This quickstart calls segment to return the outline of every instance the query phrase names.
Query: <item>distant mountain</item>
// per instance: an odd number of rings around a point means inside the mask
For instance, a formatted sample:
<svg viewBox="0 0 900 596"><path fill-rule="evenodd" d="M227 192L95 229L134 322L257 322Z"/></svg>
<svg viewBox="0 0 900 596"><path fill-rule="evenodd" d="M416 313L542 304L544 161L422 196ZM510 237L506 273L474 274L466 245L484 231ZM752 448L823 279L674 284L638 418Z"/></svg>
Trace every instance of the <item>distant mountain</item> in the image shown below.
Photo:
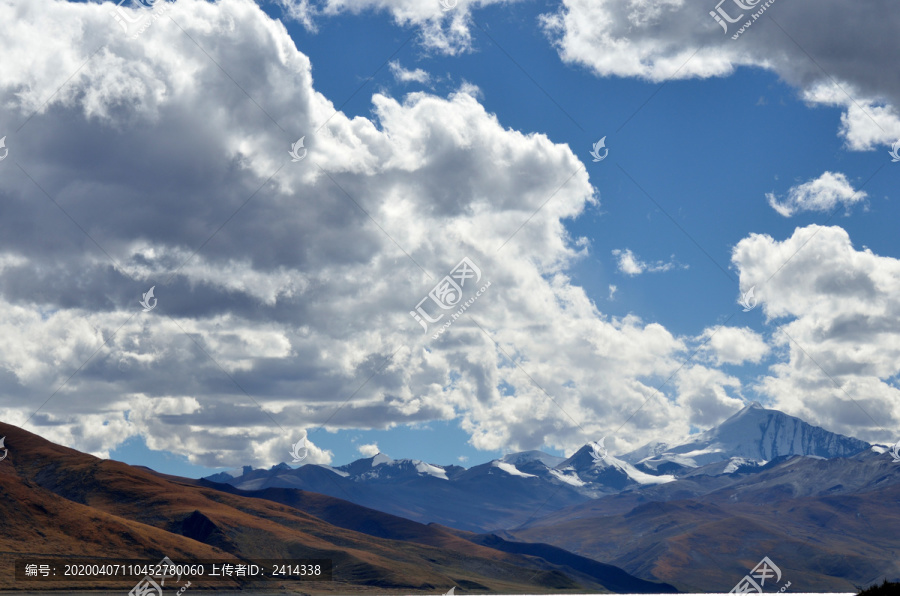
<svg viewBox="0 0 900 596"><path fill-rule="evenodd" d="M508 454L502 458L466 469L459 466L439 466L411 459L394 460L383 454L358 460L344 466L304 465L295 469L285 464L279 464L268 470L245 468L239 473L225 472L205 477L208 481L228 484L242 490L262 490L275 487L309 490L349 500L355 503L425 523L438 523L461 529L480 532L519 525L536 513L544 513L604 495L617 493L623 490L673 481L673 476L648 474L625 462L608 455L597 456L590 446L585 446L569 458L561 458L537 451Z"/></svg>
<svg viewBox="0 0 900 596"><path fill-rule="evenodd" d="M209 481L226 484L248 491L276 488L297 488L329 495L381 511L424 523L438 523L452 527L479 532L489 531L525 522L534 511L551 511L587 500L589 496L559 481L548 482L533 472L546 475L547 466L541 461L552 456L546 455L527 458L520 464L521 470L511 463L498 460L467 469L457 466L438 466L415 460L392 460L383 453L338 467L308 464L295 469L282 463L268 470L245 469L242 474L220 473L204 478Z"/></svg>
<svg viewBox="0 0 900 596"><path fill-rule="evenodd" d="M352 504L339 499L288 489L268 489L279 494L253 493L251 498L228 486L165 475L115 461L103 460L50 442L15 426L0 423L8 454L0 464L0 539L2 589L34 588L14 579L13 564L17 556L46 557L82 561L86 558L132 558L157 563L164 555L183 565L202 558L231 560L320 558L333 560L333 581L326 585L285 581L275 587L293 591L368 594L395 592L443 593L452 587L468 591L512 593L591 592L612 590L597 579L604 575L574 569L542 558L498 550L465 540L439 527L431 527ZM193 581L190 590L217 587L224 589L274 587L237 580L224 585ZM599 567L614 585L641 581L612 566ZM75 588L91 588L90 584L54 582L53 589L70 593ZM128 591L134 580L102 584L105 589Z"/></svg>
<svg viewBox="0 0 900 596"><path fill-rule="evenodd" d="M516 452L468 469L458 466L440 466L413 459L393 460L383 453L338 467L308 464L295 469L283 463L266 470L243 469L209 476L206 480L228 484L243 490L261 490L274 487L298 488L338 497L364 506L425 523L436 523L473 532L488 532L514 527L564 508L625 491L667 494L660 486L693 474L704 476L743 474L761 471L768 462L794 454L830 458L849 456L869 448L867 443L812 426L799 419L752 403L716 427L673 447L657 441L623 456L612 456L599 445L587 444L565 459L537 451ZM710 482L704 481L686 496L705 493ZM678 491L689 485L680 483Z"/></svg>
<svg viewBox="0 0 900 596"><path fill-rule="evenodd" d="M369 484L392 483L415 479L425 476L429 476L442 480L448 480L450 476L455 476L467 470L459 466L437 466L417 460L406 459L394 460L380 453L372 457L361 459L337 468L324 465L316 466L330 472L334 475L354 481ZM236 470L218 473L204 478L211 481L232 484L246 490L253 490L275 486L279 482L291 482L291 473L306 466L295 469L285 463L281 463L268 470L256 469L245 465L240 471Z"/></svg>
<svg viewBox="0 0 900 596"><path fill-rule="evenodd" d="M741 410L716 427L691 437L689 441L673 446L656 442L624 455L621 459L648 473L654 474L683 472L688 469L701 467L714 462L733 461L733 470L742 465L766 462L780 457L796 455L813 456L826 458L847 457L857 454L871 447L868 443L854 438L843 436L809 424L800 419L775 410L767 409L755 401Z"/></svg>
<svg viewBox="0 0 900 596"><path fill-rule="evenodd" d="M568 482L588 492L593 497L597 497L649 485L662 484L676 480L674 476L649 474L639 470L627 462L613 456L593 445L585 445L572 456L548 471L554 478Z"/></svg>

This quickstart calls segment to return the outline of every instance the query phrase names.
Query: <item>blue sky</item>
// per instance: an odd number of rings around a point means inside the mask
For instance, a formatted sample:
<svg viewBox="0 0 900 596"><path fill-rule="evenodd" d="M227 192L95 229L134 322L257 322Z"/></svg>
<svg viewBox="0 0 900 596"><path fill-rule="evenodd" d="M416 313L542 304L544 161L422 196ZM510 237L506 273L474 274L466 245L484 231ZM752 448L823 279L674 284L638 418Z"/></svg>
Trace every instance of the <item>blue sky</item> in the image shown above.
<svg viewBox="0 0 900 596"><path fill-rule="evenodd" d="M360 410L354 419L320 430L338 405L370 375L392 344L372 349L375 338L360 346L342 338L345 331L319 330L335 342L330 351L322 341L303 348L294 335L290 340L297 353L320 349L321 365L279 351L276 330L308 326L315 332L322 317L310 296L294 304L281 298L273 302L255 294L244 283L210 281L215 275L186 269L176 287L167 288L159 271L172 271L171 263L154 270L156 277L139 268L164 251L138 257L115 238L115 221L90 223L89 210L102 206L79 197L80 188L109 188L113 182L101 174L67 181L65 171L70 167L61 156L57 162L30 166L26 155L19 168L32 178L45 174L50 195L55 194L123 267L134 266L133 289L156 284L161 305L178 303L178 311L168 312L182 333L164 348L148 349L153 343L147 324L116 348L130 356L115 356L113 348L78 368L91 351L64 358L63 370L77 370L76 380L65 382L67 396L102 387L104 404L96 410L74 408L53 416L50 407L27 429L79 448L79 437L91 437L85 450L169 473L197 476L250 463L268 465L288 458L286 449L304 427L322 461L340 465L361 457L360 446L375 444L393 458L416 458L439 464L477 465L513 449L540 448L562 456L587 440L618 429L663 380L681 367L705 331L722 324L746 330L749 344L717 346L680 386L675 378L662 389L670 410L660 409L658 422L623 430L612 451L624 451L652 439L704 428L723 419L743 402L755 399L839 432L885 441L890 424L883 421L900 417L890 401L896 393L896 353L883 351L883 361L871 365L860 345L875 348L894 339L895 330L875 326L839 334L848 321L889 319L896 297L890 297L894 263L900 258L896 232L898 170L889 160L895 92L888 84L882 89L863 73L854 81L852 70L807 74L828 65L827 47L806 46L819 61L797 52L769 62L766 48L784 49L788 41L776 41L777 29L763 23L737 41L713 39L706 22L685 43L702 41L704 35L741 58L733 58L733 71L671 79L635 70L633 74L603 74L611 66L584 56L575 43L567 55L542 23L542 15L587 9L579 2L522 2L459 6L472 39L450 51L435 46L424 20L400 22L400 5L388 2L379 10L364 2L350 12L321 5L314 16L316 30L289 18L283 7L293 3L263 4L268 19L281 19L299 53L310 58L312 87L339 110L340 127L356 126L357 144L371 142L360 122L371 123L380 132L388 114L373 103L373 93L402 103L420 92L446 102L463 88L468 90L487 114L497 118L499 131L490 133L498 139L524 134L523 153L510 154L510 168L528 162L527 151L551 151L528 136L543 135L582 163L588 179L575 177L557 202L571 205L579 215L567 218L547 205L528 226L559 216L564 232L560 237L574 251L582 254L555 257L566 263L555 269L547 260L539 267L540 277L530 276L529 262L534 263L556 249L552 230L531 247L527 232L515 235L510 250L522 269L506 278L489 260L484 273L498 282L473 308L472 316L490 326L493 308L502 309L517 330L505 340L501 322L489 329L504 348L491 371L513 370L483 396L454 381L472 379L478 385L479 373L468 369L462 354L449 351L447 369L427 383L416 379L434 363L409 361L396 374L398 379L384 381L385 409ZM220 112L252 129L244 137L277 136L278 142L306 134L312 156L319 141L309 128L320 123L319 113L293 122L292 100L275 96L285 87L272 77L260 83L223 40L203 50L217 56L225 77L213 67L199 76L214 82L208 100L210 113ZM355 297L360 310L375 309L354 324L361 335L379 336L379 328L367 328L364 322L387 311L411 326L403 331L412 337L419 331L402 306L410 308L431 287L392 245L411 248L420 234L439 236L453 227L455 213L445 226L424 224L417 230L415 217L402 229L389 218L389 202L380 210L365 188L396 188L393 175L374 178L366 186L353 177L379 168L371 161L339 165L334 162L324 168L333 170L391 241L390 243L356 211L351 217L373 242L385 242L376 252L395 255L390 275L408 277L408 285L394 291L399 308ZM255 284L280 283L276 269L262 263L273 255L296 250L279 242L278 233L247 238L241 217L262 218L250 230L277 229L277 212L260 216L268 199L256 198L204 250L229 264L249 254L252 264L247 275L260 274ZM574 347L582 339L575 331L556 334L566 321L597 319L584 325L608 325L603 333L614 334L622 320L622 338L642 337L633 344L634 358L622 350L623 363L657 348L662 350L656 364L638 367L620 380L594 390L588 370L604 357L602 348L594 356ZM36 155L55 119L79 114L67 134L96 134L98 143L120 124L115 119L128 112L130 99L90 112L89 93L59 94L67 98L56 107L52 100L16 137L10 136L7 146L32 133L32 155ZM95 290L97 294L85 303L68 305L52 296L43 301L18 295L11 288L17 278L10 268L2 273L4 298L12 306L55 313L74 309L73 320L90 320L93 327L125 321L123 314L136 305L128 303L119 290ZM197 247L232 209L206 209L183 216L156 210L147 228L133 233L169 248ZM789 218L774 210L766 193L772 193L781 202L802 184L840 173L851 191L865 191L865 200L847 199L847 207L799 208ZM554 273L568 276L556 299L579 287L596 309L596 317L564 309L548 312L545 330L540 308L529 304L516 318L515 305L551 288ZM771 271L770 262L783 262L791 238L815 224L840 227L852 241L852 251L842 244L839 230L821 233L804 248L803 275L788 269L770 285L760 271ZM515 214L506 213L498 221L521 222L575 171L570 157L554 163L548 156L542 195L529 198ZM17 372L16 390L10 390L1 405L13 423L27 419L34 407L21 406L23 416L12 415L22 394L38 405L45 387L27 380L25 363L10 364L6 369ZM409 194L430 182L452 195L476 176L464 167L454 171L453 161L437 180L423 168L421 182L403 182ZM188 353L194 350L183 335L203 339L208 360L194 351L189 357L205 363L193 372L154 358L177 343ZM662 63L666 56L666 31L634 32L634 48L652 46L643 63ZM137 54L150 61L152 45L178 34L164 18L151 26L131 47L147 48ZM531 408L546 398L545 389L561 401L560 411L540 414L542 422L531 427L517 400L533 400ZM247 165L255 177L247 177L246 189L258 188L268 170L252 153L234 158L226 177ZM277 59L263 37L248 27L241 48L259 48L259 55L246 60L264 65ZM10 186L4 192L9 200L36 192L8 162L1 164ZM856 104L889 114L879 121L880 134L868 130L865 116L848 127L845 122ZM744 313L738 303L742 289L767 282L769 291L757 309ZM7 131L20 124L29 107L10 82L3 95L22 100L0 120ZM136 98L151 97L152 83L118 85L93 73L110 96L130 88ZM464 255L466 241L424 267L438 276ZM208 191L177 173L170 180L177 196L180 183L186 205ZM116 410L128 412L115 423L101 422L110 432L81 430L78 415L95 415L93 425ZM54 256L9 242L2 254L50 263ZM128 197L132 187L137 197L152 184L153 170L134 175L119 186ZM133 417L138 401L124 407L114 396L127 394L162 415L154 422ZM147 120L150 131L177 130L173 114L161 108L161 114ZM93 259L84 275L85 288L104 286L112 274L97 271ZM628 252L648 266L638 275L621 270L617 256ZM592 143L605 136L609 157L597 164L589 156ZM424 70L428 82L399 81L395 69ZM283 134L233 84L239 84L287 130ZM871 415L849 422L844 415L858 397ZM311 404L327 390L332 402L282 417L278 412ZM182 244L164 230L170 217L176 228L197 232ZM558 341L568 360L553 361L538 348ZM817 85L837 81L844 99L831 102ZM484 239L483 255L496 253L508 230ZM197 4L176 3L172 19L185 23ZM310 190L296 190L309 183L311 169L284 196L309 197ZM778 331L788 329L804 350L789 350L791 344L779 344ZM205 325L236 325L234 337L216 336ZM308 215L320 230L327 230L332 212ZM534 346L522 345L532 323L541 327ZM805 197L828 202L828 190L815 186ZM367 252L364 238L357 241L345 239L336 244ZM369 355L345 364L335 350ZM199 155L185 159L197 161L198 172L217 157ZM795 23L793 9L778 6L783 23ZM57 215L53 210L22 216L37 222ZM443 354L448 344L439 342L424 347L431 355ZM438 392L429 399L415 397L432 391L445 378L443 400ZM616 391L639 384L645 387L627 398ZM327 273L309 275L330 292ZM243 403L240 410L225 414L229 398ZM204 125L191 132L197 139L213 134ZM312 269L298 264L290 284ZM667 332L661 343L652 338L657 324ZM737 264L731 256L740 242L746 248ZM520 375L527 371L544 389L538 390ZM454 341L467 336L458 327L447 335ZM515 180L508 183L509 196L501 201L515 200ZM838 376L842 388L827 387L829 376ZM90 55L89 45L73 50L75 57ZM152 132L153 143L178 144ZM506 166L480 163L471 172ZM519 374L504 355L516 353ZM102 359L121 363L117 371L102 365ZM867 292L859 280L873 280L875 290ZM238 422L242 416L254 418L245 431ZM511 288L509 278L525 280L522 288ZM688 63L694 65L710 58L702 53ZM386 151L372 140L372 156ZM381 373L365 390L381 387ZM298 245L307 247L306 235L295 235ZM259 403L268 401L267 416L260 415ZM335 312L338 319L351 316L346 308ZM286 395L296 395L296 403L285 407ZM96 250L81 238L77 242L84 250ZM295 103L297 113L303 112L307 99ZM125 218L133 203L119 204ZM272 332L268 336L251 337L262 328ZM146 380L124 378L146 371ZM551 379L560 386L548 390L544 379ZM231 19L238 34L245 21ZM72 84L93 88L77 76ZM453 401L455 414L440 409ZM253 16L253 23L264 23L266 15ZM811 368L804 351L819 363ZM841 377L844 364L855 373ZM865 248L878 258L865 261ZM474 199L467 209L484 208ZM150 69L137 75L151 81ZM562 387L575 388L563 399ZM54 425L68 429L54 436ZM410 248L416 260L426 255ZM109 42L115 55L120 41ZM238 1L235 10L251 11ZM842 4L833 9L838 22ZM854 59L868 59L863 49ZM190 129L197 119L179 125ZM806 387L809 393L797 394L797 387ZM402 148L391 159L402 160ZM243 188L236 177L231 188ZM610 361L610 372L622 367ZM155 64L161 71L173 64ZM728 375L739 381L735 384L725 379ZM390 58L396 66L392 69L386 62Z"/></svg>

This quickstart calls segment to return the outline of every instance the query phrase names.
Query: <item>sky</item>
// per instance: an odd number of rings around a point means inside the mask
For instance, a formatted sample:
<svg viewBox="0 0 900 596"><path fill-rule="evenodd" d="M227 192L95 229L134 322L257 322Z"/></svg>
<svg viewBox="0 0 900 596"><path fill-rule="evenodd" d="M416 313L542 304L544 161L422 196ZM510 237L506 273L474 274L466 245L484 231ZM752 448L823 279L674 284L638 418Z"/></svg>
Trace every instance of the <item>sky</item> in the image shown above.
<svg viewBox="0 0 900 596"><path fill-rule="evenodd" d="M897 195L900 165L900 75L892 50L900 15L886 0L859 5L842 1L528 0L276 0L69 2L50 0L0 0L4 55L0 75L0 419L58 443L102 457L192 477L241 466L267 467L288 460L292 445L305 440L311 463L341 465L379 452L444 465L476 465L509 452L536 449L563 456L603 436L611 453L624 453L653 440L673 440L718 424L752 400L869 442L895 442L900 414L900 254Z"/></svg>

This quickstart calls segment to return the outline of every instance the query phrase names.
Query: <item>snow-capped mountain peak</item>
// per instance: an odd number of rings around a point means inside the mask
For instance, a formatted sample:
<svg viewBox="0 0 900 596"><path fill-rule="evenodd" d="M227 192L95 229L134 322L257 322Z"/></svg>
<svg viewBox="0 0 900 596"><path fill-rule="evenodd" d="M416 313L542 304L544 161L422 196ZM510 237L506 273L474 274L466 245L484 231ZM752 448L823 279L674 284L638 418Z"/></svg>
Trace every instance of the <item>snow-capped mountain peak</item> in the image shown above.
<svg viewBox="0 0 900 596"><path fill-rule="evenodd" d="M645 446L622 457L647 471L664 472L687 468L697 468L711 463L739 458L748 462L762 463L782 456L799 455L829 458L851 456L870 447L863 441L831 432L776 410L767 409L757 402L752 402L717 426L692 436L679 445L660 447L662 443L653 447Z"/></svg>
<svg viewBox="0 0 900 596"><path fill-rule="evenodd" d="M430 476L444 480L448 480L445 468L414 459L403 459L395 460L381 452L372 457L356 461L337 468L328 468L336 473L340 473L357 481L388 481L415 477L421 475Z"/></svg>
<svg viewBox="0 0 900 596"><path fill-rule="evenodd" d="M599 449L595 442L582 447L569 458L554 468L554 477L569 484L576 485L572 477L576 477L584 486L588 486L597 494L615 492L644 485L668 483L676 479L672 475L655 475L639 470L631 464L611 455L603 449Z"/></svg>

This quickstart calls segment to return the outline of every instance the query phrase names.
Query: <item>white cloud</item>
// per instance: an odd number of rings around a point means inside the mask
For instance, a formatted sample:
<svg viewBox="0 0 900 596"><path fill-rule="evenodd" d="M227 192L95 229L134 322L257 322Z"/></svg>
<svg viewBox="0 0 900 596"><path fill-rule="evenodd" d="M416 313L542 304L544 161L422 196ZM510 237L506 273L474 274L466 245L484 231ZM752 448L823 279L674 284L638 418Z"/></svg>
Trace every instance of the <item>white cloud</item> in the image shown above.
<svg viewBox="0 0 900 596"><path fill-rule="evenodd" d="M613 250L612 254L617 257L617 266L620 272L630 276L635 276L645 272L663 272L671 270L678 266L674 259L668 262L658 261L654 263L650 263L643 261L628 248L622 250L618 249ZM687 269L688 265L684 265L680 268Z"/></svg>
<svg viewBox="0 0 900 596"><path fill-rule="evenodd" d="M376 443L369 444L363 444L358 447L358 452L365 457L372 457L381 453Z"/></svg>
<svg viewBox="0 0 900 596"><path fill-rule="evenodd" d="M749 328L723 327L705 329L699 339L706 342L704 346L706 350L711 353L717 365L726 364L740 365L746 362L759 363L771 350L761 335Z"/></svg>
<svg viewBox="0 0 900 596"><path fill-rule="evenodd" d="M789 217L801 211L810 211L831 212L837 205L842 205L847 208L865 199L868 195L863 191L854 189L844 174L827 171L817 178L789 189L787 197L780 200L772 193L766 194L769 205L784 217Z"/></svg>
<svg viewBox="0 0 900 596"><path fill-rule="evenodd" d="M425 84L430 81L430 75L425 71L421 69L409 70L401 66L397 60L389 62L389 67L395 79L399 82L405 83L410 81Z"/></svg>
<svg viewBox="0 0 900 596"><path fill-rule="evenodd" d="M72 213L118 264L114 266L69 220L42 212L46 199L18 169L3 178L5 217L0 220L0 416L19 425L59 389L25 427L72 447L103 455L130 436L143 436L151 448L171 450L209 467L285 462L288 448L309 428L385 428L399 424L458 418L476 448L513 450L542 447L570 449L609 432L610 421L658 396L632 419L626 451L660 435L683 435L693 425L711 424L739 407L742 383L711 365L761 362L770 352L761 337L746 329L724 329L710 340L707 365L687 367L658 395L655 388L679 366L694 338L679 338L657 323L605 316L566 275L588 245L568 235L564 223L596 199L586 173L577 174L498 253L497 249L583 164L569 148L542 135L512 131L484 108L471 86L443 98L427 93L371 97L373 118L346 116L313 87L309 59L297 51L284 28L248 0L179 0L169 14L228 72L228 77L172 23L161 18L136 41L123 36L102 5L20 0L0 3L0 19L17 42L0 65L0 100L19 122L40 107L39 113L6 142L17 161ZM755 234L739 242L732 255L744 288L754 284L771 325L776 361L758 387L780 407L834 429L881 441L865 411L887 428L900 420L895 376L900 354L900 262L853 248L844 229L810 226L781 241ZM463 255L474 260L493 284L490 292L435 343L408 313ZM677 2L629 3L633 27L658 27ZM616 254L626 274L672 269L674 262L647 263L625 248ZM793 210L827 204L827 194L800 193L782 202ZM306 133L309 157L296 165L286 157L290 143ZM648 77L668 63L651 53L649 63L623 65ZM155 284L158 309L141 314L136 300ZM308 462L330 463L332 454L311 444ZM276 120L277 126L229 79L230 75ZM707 71L716 71L715 57L703 54ZM812 359L843 387L837 390ZM507 353L529 374L510 364Z"/></svg>
<svg viewBox="0 0 900 596"><path fill-rule="evenodd" d="M897 365L900 356L900 260L875 254L869 249L855 250L846 231L839 227L813 226L796 229L791 237L779 242L770 236L755 234L739 242L734 249L732 259L740 271L741 288L756 284L762 295L761 305L770 322L778 322L771 338L780 356L759 385L759 390L768 395L784 410L831 429L872 440L889 440L900 419L900 390L896 386Z"/></svg>
<svg viewBox="0 0 900 596"><path fill-rule="evenodd" d="M478 449L574 448L601 434L622 411L635 411L680 362L686 343L655 322L604 316L566 273L588 248L563 225L597 199L578 155L545 135L511 130L485 109L469 85L446 97L419 92L400 98L372 95L372 117L349 118L313 87L310 61L296 49L284 27L249 0L181 0L135 41L122 34L103 5L37 0L0 3L0 19L17 42L0 66L0 99L17 121L42 108L7 144L18 162L84 226L115 264L66 218L47 215L47 200L18 169L3 179L5 217L0 222L0 361L5 363L0 405L4 419L21 424L58 390L25 427L71 446L105 454L130 436L144 436L151 448L168 449L205 466L268 465L288 459L287 452L305 429L378 428L457 418ZM465 255L479 266L493 287L436 342L426 335L408 312ZM668 387L664 400L632 417L631 448L657 435L686 433L691 415ZM137 300L153 284L160 303L154 311L142 314ZM306 134L306 160L291 164L289 145ZM308 462L328 463L331 453L312 446Z"/></svg>
<svg viewBox="0 0 900 596"><path fill-rule="evenodd" d="M721 76L733 72L735 54L718 47L698 51L691 43L697 34L699 18L691 19L692 9L682 0L627 0L623 1L603 0L564 0L559 10L542 16L541 21L564 61L583 64L601 76L639 77L655 81L662 81L672 77L683 78ZM694 4L698 18L708 11Z"/></svg>
<svg viewBox="0 0 900 596"><path fill-rule="evenodd" d="M639 261L629 249L623 250L613 250L612 254L618 257L617 262L619 271L632 276L637 275L643 272L645 267L643 263Z"/></svg>
<svg viewBox="0 0 900 596"><path fill-rule="evenodd" d="M637 77L655 82L682 79L730 76L737 68L750 66L770 70L798 89L806 101L845 108L840 132L851 150L866 150L875 144L888 145L900 136L900 79L883 75L895 69L894 57L883 49L891 46L900 22L900 13L886 0L861 11L853 1L810 4L791 2L776 2L736 40L731 37L750 15L731 26L726 35L710 14L717 2L688 2L684 0L563 0L559 10L541 16L542 26L564 62L584 65L600 76ZM743 11L728 0L722 8L735 19Z"/></svg>
<svg viewBox="0 0 900 596"><path fill-rule="evenodd" d="M609 288L609 299L613 301L615 294L617 290L617 286L610 283Z"/></svg>
<svg viewBox="0 0 900 596"><path fill-rule="evenodd" d="M803 98L809 103L841 107L846 110L841 117L840 135L845 139L848 149L856 151L865 151L874 149L878 145L889 145L900 138L900 118L892 105L886 105L876 98L862 97L858 94L830 83L821 83L803 91Z"/></svg>
<svg viewBox="0 0 900 596"><path fill-rule="evenodd" d="M682 368L675 377L675 384L678 390L678 402L690 415L689 421L694 426L709 427L728 417L744 405L741 399L730 394L738 394L741 384L739 380L720 371L702 366L695 365Z"/></svg>

